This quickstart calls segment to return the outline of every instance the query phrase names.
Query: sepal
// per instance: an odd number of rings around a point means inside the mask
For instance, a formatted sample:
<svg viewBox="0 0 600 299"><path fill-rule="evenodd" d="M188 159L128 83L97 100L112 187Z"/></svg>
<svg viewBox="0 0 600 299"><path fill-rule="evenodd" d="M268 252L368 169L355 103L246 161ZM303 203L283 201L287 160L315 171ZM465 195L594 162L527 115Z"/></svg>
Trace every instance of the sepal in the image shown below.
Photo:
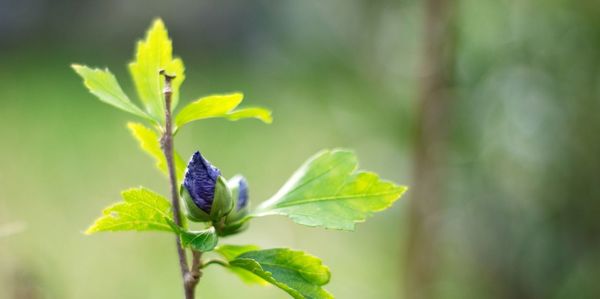
<svg viewBox="0 0 600 299"><path fill-rule="evenodd" d="M184 213L187 218L191 221L196 222L210 222L211 218L210 215L198 207L194 202L191 196L188 191L185 187L181 186L180 191L184 209Z"/></svg>
<svg viewBox="0 0 600 299"><path fill-rule="evenodd" d="M233 198L235 202L234 207L225 220L223 228L219 231L219 235L226 236L239 233L248 228L248 222L243 220L249 214L249 204L248 185L245 178L240 175L236 175L228 181L228 185L231 190Z"/></svg>
<svg viewBox="0 0 600 299"><path fill-rule="evenodd" d="M217 179L215 187L214 197L211 209L210 217L213 222L219 222L222 218L226 216L232 211L234 204L231 191L227 185L227 183L223 177L219 176Z"/></svg>

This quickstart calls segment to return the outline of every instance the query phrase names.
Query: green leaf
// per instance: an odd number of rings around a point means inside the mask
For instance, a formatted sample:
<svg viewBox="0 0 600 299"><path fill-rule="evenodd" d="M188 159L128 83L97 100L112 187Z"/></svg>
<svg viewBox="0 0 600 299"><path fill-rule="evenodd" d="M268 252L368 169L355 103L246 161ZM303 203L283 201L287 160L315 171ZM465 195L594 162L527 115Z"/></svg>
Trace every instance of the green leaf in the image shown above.
<svg viewBox="0 0 600 299"><path fill-rule="evenodd" d="M356 157L352 151L336 149L322 151L311 158L297 170L281 189L270 199L262 203L251 216L283 215L287 216L297 223L309 226L317 226L332 229L353 230L356 222L362 222L374 213L390 207L406 190L406 186L399 186L389 182L380 180L376 174L371 172L356 171L358 164Z"/></svg>
<svg viewBox="0 0 600 299"><path fill-rule="evenodd" d="M211 227L205 230L199 231L184 231L180 234L183 246L190 247L195 250L202 252L206 252L210 251L214 249L218 243L218 237L214 228L215 227Z"/></svg>
<svg viewBox="0 0 600 299"><path fill-rule="evenodd" d="M98 232L107 231L173 231L167 221L172 219L171 212L171 204L162 196L146 188L141 187L124 191L122 194L124 201L114 204L103 210L103 215L99 218L86 230L85 234L90 234Z"/></svg>
<svg viewBox="0 0 600 299"><path fill-rule="evenodd" d="M234 110L243 100L243 93L231 93L233 94L217 95L213 95L201 98L189 104L183 108L175 118L175 124L177 127L181 127L186 124L193 121L202 119L222 117L232 120L237 120L245 118L256 118L261 120L266 123L272 123L271 113L269 110L262 108L246 108L238 110Z"/></svg>
<svg viewBox="0 0 600 299"><path fill-rule="evenodd" d="M245 252L259 250L260 248L254 245L221 245L214 250L224 257L228 262L234 259L238 256ZM238 276L242 281L248 284L268 285L269 283L263 279L256 275L241 268L233 267L226 268L231 272Z"/></svg>
<svg viewBox="0 0 600 299"><path fill-rule="evenodd" d="M140 147L153 158L156 160L156 166L164 175L168 177L168 169L166 161L160 145L160 139L155 131L139 123L130 122L127 126L130 130L132 135L138 142ZM185 162L177 152L174 152L174 160L177 180L180 182L184 174L186 167Z"/></svg>
<svg viewBox="0 0 600 299"><path fill-rule="evenodd" d="M272 123L272 118L271 111L265 108L257 107L249 107L233 111L227 114L227 119L234 121L246 118L255 118L260 120L268 124Z"/></svg>
<svg viewBox="0 0 600 299"><path fill-rule="evenodd" d="M215 249L215 252L219 253L221 255L226 259L230 261L234 259L238 256L244 253L251 251L255 251L260 249L261 248L255 245L221 245Z"/></svg>
<svg viewBox="0 0 600 299"><path fill-rule="evenodd" d="M162 91L164 84L164 79L159 74L160 69L171 75L175 75L175 79L172 82L173 95L172 96L172 110L176 107L179 97L179 88L185 78L183 61L181 59L172 57L172 43L169 38L167 30L162 20L158 19L153 22L152 27L148 30L145 40L137 42L137 50L134 61L129 64L129 69L134 81L138 95L145 106L148 113L156 120L160 123L164 123L164 104Z"/></svg>
<svg viewBox="0 0 600 299"><path fill-rule="evenodd" d="M84 79L84 84L90 92L99 98L103 102L122 110L144 118L149 119L149 116L134 104L131 101L123 91L117 81L114 75L107 69L103 70L99 69L92 69L86 66L73 64L72 67L78 75Z"/></svg>
<svg viewBox="0 0 600 299"><path fill-rule="evenodd" d="M180 227L171 220L167 220L168 223L174 231L180 235L183 247L189 247L196 251L205 252L211 251L215 248L218 243L218 237L214 227L199 231L187 231Z"/></svg>
<svg viewBox="0 0 600 299"><path fill-rule="evenodd" d="M329 282L330 278L330 273L328 268L322 264L321 260L315 257L300 251L293 251L289 249L282 248L280 249L274 249L250 251L241 254L229 262L230 267L243 269L249 271L283 290L295 298L300 299L310 299L335 298L321 287Z"/></svg>
<svg viewBox="0 0 600 299"><path fill-rule="evenodd" d="M180 127L187 123L195 120L225 116L228 112L236 108L243 100L243 93L231 93L233 94L221 95L213 95L204 97L189 104L183 108L175 118L175 126Z"/></svg>

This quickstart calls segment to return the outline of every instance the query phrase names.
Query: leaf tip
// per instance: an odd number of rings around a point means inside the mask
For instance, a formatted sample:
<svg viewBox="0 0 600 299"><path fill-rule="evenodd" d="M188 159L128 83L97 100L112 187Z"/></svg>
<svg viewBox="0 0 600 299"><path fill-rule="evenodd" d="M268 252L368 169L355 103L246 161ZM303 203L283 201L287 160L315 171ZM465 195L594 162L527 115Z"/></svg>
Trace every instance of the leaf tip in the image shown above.
<svg viewBox="0 0 600 299"><path fill-rule="evenodd" d="M160 18L155 18L152 22L152 23L146 34L146 42L149 42L155 38L164 39L168 39L168 34L167 29L162 19Z"/></svg>
<svg viewBox="0 0 600 299"><path fill-rule="evenodd" d="M95 226L96 225L93 225L91 226L84 231L83 232L84 235L88 236L93 234L98 231L97 230Z"/></svg>
<svg viewBox="0 0 600 299"><path fill-rule="evenodd" d="M165 27L165 25L161 17L155 17L152 22L151 29L151 30L156 29L160 29L160 27Z"/></svg>
<svg viewBox="0 0 600 299"><path fill-rule="evenodd" d="M74 63L70 65L70 66L77 74L83 77L84 77L84 71L87 67L86 66Z"/></svg>
<svg viewBox="0 0 600 299"><path fill-rule="evenodd" d="M273 122L272 111L268 110L266 110L266 112L264 116L259 119L264 122L266 124L271 124Z"/></svg>
<svg viewBox="0 0 600 299"><path fill-rule="evenodd" d="M394 199L392 203L402 198L407 191L408 191L409 187L405 185L396 185L395 183L391 182L391 184L393 184L397 192L397 195L396 199Z"/></svg>
<svg viewBox="0 0 600 299"><path fill-rule="evenodd" d="M135 122L127 122L126 126L135 136L135 132L142 127L143 127L143 125L139 123Z"/></svg>

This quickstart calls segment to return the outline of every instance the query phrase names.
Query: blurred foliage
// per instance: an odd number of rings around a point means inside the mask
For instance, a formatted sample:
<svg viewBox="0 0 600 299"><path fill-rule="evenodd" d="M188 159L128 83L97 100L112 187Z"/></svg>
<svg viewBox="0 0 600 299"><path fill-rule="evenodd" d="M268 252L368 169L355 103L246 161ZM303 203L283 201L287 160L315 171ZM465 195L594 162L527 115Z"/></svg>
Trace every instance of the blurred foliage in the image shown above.
<svg viewBox="0 0 600 299"><path fill-rule="evenodd" d="M283 1L277 2L95 1L1 0L0 11L0 223L27 223L26 231L0 239L0 298L170 298L179 292L176 258L167 234L106 235L88 238L81 232L100 208L119 199L117 191L140 183L164 194L162 177L139 151L126 129L127 115L100 103L87 93L68 65L74 61L109 67L118 78L127 78L125 61L131 58L133 44L153 17L161 16L169 27L178 55L186 59L186 84L181 91L181 104L190 102L195 95L243 91L247 100L272 108L275 120L270 127L255 122L242 126L215 119L180 132L178 147L185 158L198 147L226 174L244 173L250 182L251 201L256 205L268 197L306 157L323 148L340 146L355 148L363 166L394 181L409 182L415 97L420 54L422 10L420 1ZM438 298L598 298L600 287L594 280L600 275L600 183L600 108L600 4L593 0L525 0L485 1L465 0L458 2L460 24L457 39L456 96L444 202L442 240L443 263L439 267ZM336 274L327 289L340 298L398 298L402 292L403 262L405 201L399 201L393 208L348 234L297 227L284 219L263 219L253 222L246 237L235 237L231 242L248 243L250 239L267 247L289 245L319 255ZM200 284L199 293L208 298L282 298L276 289L246 287L215 266ZM134 94L130 79L120 81L125 93Z"/></svg>

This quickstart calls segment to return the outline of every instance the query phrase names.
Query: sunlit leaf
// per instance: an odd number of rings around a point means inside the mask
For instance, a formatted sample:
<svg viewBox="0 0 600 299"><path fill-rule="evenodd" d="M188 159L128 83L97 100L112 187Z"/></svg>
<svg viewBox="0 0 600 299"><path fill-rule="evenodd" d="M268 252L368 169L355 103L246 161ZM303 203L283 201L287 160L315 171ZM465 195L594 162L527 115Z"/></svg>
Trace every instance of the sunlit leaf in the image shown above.
<svg viewBox="0 0 600 299"><path fill-rule="evenodd" d="M213 95L201 98L185 106L178 114L175 120L175 124L179 127L187 123L195 120L218 117L222 117L239 105L243 99L243 94L239 93L232 93L234 94L220 95Z"/></svg>
<svg viewBox="0 0 600 299"><path fill-rule="evenodd" d="M90 234L105 231L173 231L168 222L172 218L171 213L171 204L162 196L146 188L140 187L122 192L123 201L110 206L103 211L103 215L99 218L86 230L86 234Z"/></svg>
<svg viewBox="0 0 600 299"><path fill-rule="evenodd" d="M72 67L84 80L84 84L92 94L98 97L101 101L120 109L138 116L148 119L150 117L134 104L131 101L123 91L117 81L114 75L109 70L93 69L86 66L73 64Z"/></svg>
<svg viewBox="0 0 600 299"><path fill-rule="evenodd" d="M169 175L166 161L160 145L160 138L155 131L142 125L143 124L128 122L128 127L134 137L138 142L141 148L152 157L155 159L157 168L167 176ZM186 164L179 154L175 151L174 158L177 180L180 182L185 171Z"/></svg>
<svg viewBox="0 0 600 299"><path fill-rule="evenodd" d="M250 251L241 254L228 262L231 267L243 269L252 273L290 294L293 298L302 299L310 299L335 298L321 287L328 283L330 278L330 273L328 268L322 264L321 260L303 252L282 248L280 249L274 249Z"/></svg>
<svg viewBox="0 0 600 299"><path fill-rule="evenodd" d="M230 120L234 120L233 121L246 118L255 118L260 120L268 124L272 123L272 118L271 111L265 108L255 107L245 108L241 109L228 113L226 117Z"/></svg>
<svg viewBox="0 0 600 299"><path fill-rule="evenodd" d="M233 110L243 101L243 93L231 93L233 94L217 95L213 95L201 98L189 104L183 108L175 118L175 126L180 127L192 121L210 118L216 118L220 117L232 120L238 120L244 118L256 118L261 120L266 123L270 123L272 121L270 111L263 108L245 108L237 110Z"/></svg>
<svg viewBox="0 0 600 299"><path fill-rule="evenodd" d="M164 104L162 91L164 84L164 79L159 74L159 70L164 70L170 75L176 75L172 83L173 94L172 99L172 109L176 107L179 97L179 87L185 78L183 61L181 59L172 57L172 43L169 38L167 30L162 20L158 19L153 22L152 27L148 30L145 40L137 42L137 49L134 61L129 64L129 69L134 81L137 92L147 111L154 119L162 123L164 122Z"/></svg>
<svg viewBox="0 0 600 299"><path fill-rule="evenodd" d="M391 206L393 202L400 198L407 188L380 179L376 174L371 172L357 171L358 164L355 154L350 151L337 149L323 151L315 155L299 168L280 190L270 199L264 202L252 213L253 217L272 215L283 215L287 216L297 223L309 226L318 226L332 229L353 230L356 222L363 222L374 213L385 209Z"/></svg>

